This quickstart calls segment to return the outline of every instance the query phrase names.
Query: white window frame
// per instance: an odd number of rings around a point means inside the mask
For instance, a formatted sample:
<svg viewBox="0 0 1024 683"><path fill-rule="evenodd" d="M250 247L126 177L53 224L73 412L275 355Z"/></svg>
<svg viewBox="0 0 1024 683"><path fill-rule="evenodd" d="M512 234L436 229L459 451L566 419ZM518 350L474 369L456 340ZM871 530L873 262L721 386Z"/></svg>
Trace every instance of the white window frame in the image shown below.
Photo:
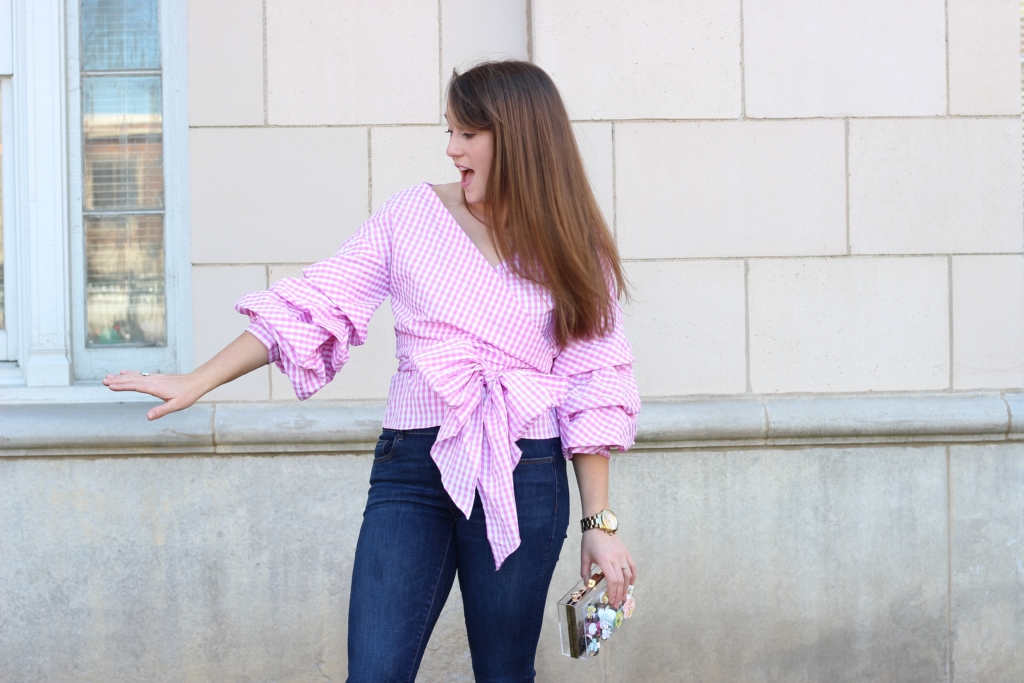
<svg viewBox="0 0 1024 683"><path fill-rule="evenodd" d="M12 135L13 111L13 93L11 77L13 73L13 20L11 0L0 0L0 145L3 149L0 194L4 198L2 220L3 238L0 242L7 253L15 253L13 222L14 172ZM20 377L15 362L17 354L15 341L17 337L17 325L14 314L17 307L6 303L5 329L0 330L0 384L6 381L17 381ZM6 301L14 299L11 290L15 285L10 259L5 259L4 291Z"/></svg>
<svg viewBox="0 0 1024 683"><path fill-rule="evenodd" d="M0 403L129 400L99 385L99 365L84 344L84 268L80 258L84 247L71 241L81 238L82 221L81 180L81 127L78 16L79 0L25 3L0 0L0 14L11 5L12 77L0 76L4 105L4 234L8 360L0 363ZM150 348L102 349L119 355L113 360L127 368L183 373L192 370L191 268L188 187L187 33L186 0L159 0L162 77L165 207L165 263L168 339L162 360L146 356Z"/></svg>
<svg viewBox="0 0 1024 683"><path fill-rule="evenodd" d="M13 89L10 74L4 72L0 68L0 145L3 149L0 192L3 198L2 228L4 233L2 243L5 252L9 255L16 253L16 244L13 226L13 202L9 200L14 197L14 165L12 157L15 147L12 142L11 124L13 120ZM10 258L5 258L4 263L5 321L5 329L0 330L0 361L12 362L17 360L17 322L15 318L16 306L12 305L15 295L12 289L16 289L13 265ZM12 368L0 368L0 381L6 376L16 376ZM0 0L0 13L4 10Z"/></svg>

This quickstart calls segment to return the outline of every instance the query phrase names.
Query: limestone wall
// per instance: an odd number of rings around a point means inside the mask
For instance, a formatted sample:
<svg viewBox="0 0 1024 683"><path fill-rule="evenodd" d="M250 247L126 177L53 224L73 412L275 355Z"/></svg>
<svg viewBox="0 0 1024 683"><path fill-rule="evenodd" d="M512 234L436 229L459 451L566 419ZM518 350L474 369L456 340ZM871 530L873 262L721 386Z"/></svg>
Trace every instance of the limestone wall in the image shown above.
<svg viewBox="0 0 1024 683"><path fill-rule="evenodd" d="M453 180L441 119L443 87L452 68L488 54L530 58L550 72L567 100L594 189L617 238L634 291L627 322L645 402L637 448L612 460L612 502L640 568L638 617L594 663L571 662L558 654L552 611L541 637L538 681L781 681L1007 683L1024 680L1024 240L1017 5L1011 0L586 0L373 0L190 0L188 10L191 243L195 361L201 364L246 327L233 301L330 254L390 194L415 183ZM372 321L369 341L330 386L302 405L277 369L261 370L214 392L203 404L155 423L144 421L145 403L87 404L111 397L85 385L70 393L38 391L27 405L0 407L0 682L344 681L349 574L384 395L396 364L388 305ZM472 680L456 591L429 646L420 681ZM574 581L579 535L572 524L549 598Z"/></svg>
<svg viewBox="0 0 1024 683"><path fill-rule="evenodd" d="M452 68L489 54L530 58L550 72L566 99L599 201L615 231L635 291L628 324L640 387L646 396L803 392L957 390L1024 387L1024 220L1022 216L1018 7L1012 0L927 0L824 3L800 0L573 2L550 0L332 3L315 0L202 0L189 6L191 160L195 360L202 362L245 327L229 310L236 298L325 257L392 193L417 182L454 180L441 123L442 91ZM318 398L383 398L395 363L386 304L350 365ZM216 400L295 400L287 381L269 368L218 391Z"/></svg>
<svg viewBox="0 0 1024 683"><path fill-rule="evenodd" d="M637 614L593 662L569 661L559 651L553 602L576 581L580 531L572 523L553 582L537 661L538 681L603 683L608 681L1010 683L1024 678L1024 495L1024 393L942 394L911 397L688 401L650 405L641 422L638 449L612 459L612 501L639 569ZM346 673L346 632L350 571L382 407L321 402L314 404L207 404L151 424L142 419L148 404L7 408L0 468L0 680L13 683L343 681ZM457 588L432 635L418 681L473 680ZM574 494L571 520L581 516Z"/></svg>

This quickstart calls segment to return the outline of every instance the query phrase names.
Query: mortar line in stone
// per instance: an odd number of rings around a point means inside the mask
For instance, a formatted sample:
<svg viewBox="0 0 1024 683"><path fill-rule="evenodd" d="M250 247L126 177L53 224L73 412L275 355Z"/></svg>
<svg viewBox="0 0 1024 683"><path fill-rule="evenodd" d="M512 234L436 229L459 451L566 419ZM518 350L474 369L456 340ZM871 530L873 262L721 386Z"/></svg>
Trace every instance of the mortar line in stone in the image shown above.
<svg viewBox="0 0 1024 683"><path fill-rule="evenodd" d="M367 126L395 128L435 126L439 121L421 121L402 123L369 122L351 123L294 124L274 124L190 125L188 129L243 129L268 127L273 128L303 129L326 128L362 128ZM963 119L986 120L1020 120L1020 115L955 115L945 116L941 115L919 116L851 116L850 119L870 121L901 121ZM709 117L709 118L645 119L572 119L571 123L712 123L739 122L738 118ZM829 117L747 118L748 122L797 122L820 121L841 121L848 117L840 116L827 116Z"/></svg>
<svg viewBox="0 0 1024 683"><path fill-rule="evenodd" d="M740 120L747 120L745 97L745 44L744 23L743 0L739 1L739 25L740 31L739 36L741 95L741 105Z"/></svg>
<svg viewBox="0 0 1024 683"><path fill-rule="evenodd" d="M954 345L953 290L953 268L952 255L947 255L947 267L948 325L949 347L949 391L954 390Z"/></svg>
<svg viewBox="0 0 1024 683"><path fill-rule="evenodd" d="M950 445L946 445L945 450L946 457L947 535L947 602L946 609L947 631L947 659L946 663L947 673L947 683L953 683L954 677L953 645L952 600L952 553L953 549L952 526L952 516L953 512L952 499L951 454Z"/></svg>
<svg viewBox="0 0 1024 683"><path fill-rule="evenodd" d="M752 398L777 399L819 399L872 398L901 398L916 399L932 397L947 400L951 397L965 398L980 397L999 397L999 391L973 388L950 392L945 389L920 389L858 390L827 392L805 390L797 391L775 391L757 392L750 396L743 393L714 394L710 393L671 395L643 395L644 402L675 404L677 402L716 402L736 400L748 400ZM374 399L384 401L384 398Z"/></svg>
<svg viewBox="0 0 1024 683"><path fill-rule="evenodd" d="M617 186L616 163L616 142L615 138L616 126L615 122L611 122L611 129L612 179L612 230L614 239L618 244L617 219Z"/></svg>
<svg viewBox="0 0 1024 683"><path fill-rule="evenodd" d="M846 254L851 255L850 216L850 173L849 128L849 118L844 118L844 152L845 174L845 202Z"/></svg>
<svg viewBox="0 0 1024 683"><path fill-rule="evenodd" d="M267 0L262 0L262 41L263 77L263 125L265 126L269 124L268 107L268 68L267 45Z"/></svg>
<svg viewBox="0 0 1024 683"><path fill-rule="evenodd" d="M366 140L367 148L367 163L368 185L367 205L368 209L368 218L372 213L372 157L371 128L367 126L367 136Z"/></svg>
<svg viewBox="0 0 1024 683"><path fill-rule="evenodd" d="M770 415L768 410L766 401L761 400L762 413L764 424L764 428L763 439L767 440L771 438L771 432Z"/></svg>
<svg viewBox="0 0 1024 683"><path fill-rule="evenodd" d="M741 443L734 441L723 444L716 444L706 441L695 444L687 443L681 445L677 443L667 446L647 445L643 442L639 442L627 452L618 457L629 457L639 453L659 453L674 452L682 455L693 451L708 452L734 452L738 450L751 451L787 451L794 452L827 449L860 450L877 450L881 448L893 448L923 450L933 450L950 446L960 446L1007 445L1007 441L1001 439L967 440L902 441L894 439L860 442L849 441L837 442L821 440L812 440L799 444L774 442L770 439L749 439ZM373 451L369 447L367 452Z"/></svg>
<svg viewBox="0 0 1024 683"><path fill-rule="evenodd" d="M809 255L805 254L779 256L775 255L718 256L672 257L641 258L631 257L623 258L623 262L679 262L702 261L732 261L752 259L761 260L781 260L816 259L820 260L855 259L929 258L945 258L951 254L945 253L871 254L847 254L838 253L832 254ZM1021 252L970 252L969 256L1021 256Z"/></svg>
<svg viewBox="0 0 1024 683"><path fill-rule="evenodd" d="M534 59L534 44L532 20L532 0L526 0L525 6L526 14L527 61L533 63Z"/></svg>
<svg viewBox="0 0 1024 683"><path fill-rule="evenodd" d="M268 396L268 400L273 400L274 396L273 395L272 370L271 368L272 364L269 364L267 368ZM271 264L265 264L266 289L269 289L270 285L270 274Z"/></svg>
<svg viewBox="0 0 1024 683"><path fill-rule="evenodd" d="M822 116L767 116L749 117L745 120L753 122L797 122L820 121L841 121L847 118L858 120L900 121L960 119L989 119L1018 120L1020 116L1012 114L957 114L947 116L943 114L895 116L891 115L859 115L838 114ZM649 118L610 118L570 119L574 123L595 123L615 121L621 123L702 123L735 122L740 121L738 117L707 116L709 117Z"/></svg>
<svg viewBox="0 0 1024 683"><path fill-rule="evenodd" d="M299 266L304 267L310 265L311 262L270 262L264 263L242 262L205 262L201 263L193 263L192 268L221 267L250 266L256 266L265 265L269 267L280 266Z"/></svg>
<svg viewBox="0 0 1024 683"><path fill-rule="evenodd" d="M212 446L215 454L217 448L216 417L217 403L213 403L211 407L210 428Z"/></svg>
<svg viewBox="0 0 1024 683"><path fill-rule="evenodd" d="M949 56L949 7L948 0L944 0L944 22L945 66L945 74L946 116L950 116L950 79Z"/></svg>
<svg viewBox="0 0 1024 683"><path fill-rule="evenodd" d="M1009 404L1005 397L1005 391L1001 391L999 395L1005 407L1007 414L1007 429L1006 433L1007 439L1012 434L1013 428L1013 414Z"/></svg>
<svg viewBox="0 0 1024 683"><path fill-rule="evenodd" d="M442 122L444 114L444 106L442 88L444 67L443 60L443 50L442 43L443 37L442 14L442 0L438 0L437 7L438 43L438 116L437 121Z"/></svg>
<svg viewBox="0 0 1024 683"><path fill-rule="evenodd" d="M745 373L746 393L752 394L751 372L750 339L750 321L749 290L749 261L744 258L744 310L745 332Z"/></svg>
<svg viewBox="0 0 1024 683"><path fill-rule="evenodd" d="M198 129L211 129L215 130L230 129L255 129L264 128L287 129L358 129L370 126L377 128L415 128L436 127L439 121L421 122L395 124L391 123L376 123L326 124L268 124L267 126L252 124L226 125L199 125L189 126L189 130Z"/></svg>

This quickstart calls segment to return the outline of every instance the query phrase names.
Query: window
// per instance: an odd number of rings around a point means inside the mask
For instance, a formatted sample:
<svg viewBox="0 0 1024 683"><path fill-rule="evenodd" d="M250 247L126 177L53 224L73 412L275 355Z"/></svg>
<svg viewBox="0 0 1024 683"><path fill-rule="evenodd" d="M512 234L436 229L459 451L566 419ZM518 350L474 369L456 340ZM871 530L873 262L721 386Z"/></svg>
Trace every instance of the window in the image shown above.
<svg viewBox="0 0 1024 683"><path fill-rule="evenodd" d="M164 292L163 241L162 95L157 0L81 0L81 93L83 164L83 198L85 282L85 345L125 345L160 346L166 344L166 312Z"/></svg>
<svg viewBox="0 0 1024 683"><path fill-rule="evenodd" d="M11 212L9 187L12 183L10 144L11 81L10 77L13 72L12 19L12 8L9 0L0 0L0 361L13 361L16 357L14 350L14 337L7 311L8 296L7 275L10 269L5 269L5 255L9 240L5 239L5 233L10 230L8 216ZM0 384L4 380L13 368L0 366Z"/></svg>
<svg viewBox="0 0 1024 683"><path fill-rule="evenodd" d="M69 387L80 380L94 384L106 372L123 368L176 372L191 370L191 335L187 177L187 49L186 0L71 0L67 2L29 3L0 0L0 251L2 298L0 321L0 402L105 400L101 387Z"/></svg>
<svg viewBox="0 0 1024 683"><path fill-rule="evenodd" d="M3 107L3 92L0 88L0 331L6 334L5 313L4 259L3 238L3 129L4 124ZM0 360L6 360L6 359L0 356ZM6 338L2 341L6 342Z"/></svg>
<svg viewBox="0 0 1024 683"><path fill-rule="evenodd" d="M75 380L93 380L124 367L169 372L185 369L181 352L187 344L177 343L190 328L182 318L188 308L183 273L187 274L187 222L184 213L184 80L175 85L167 57L176 44L184 58L184 40L178 45L163 24L170 5L184 4L153 0L80 0L77 8L69 6L69 50L69 111L78 118L71 126L69 153L71 182L72 312L73 367ZM178 146L178 167L165 151L176 142ZM163 96L168 91L177 92L177 100ZM177 138L167 129L178 123Z"/></svg>

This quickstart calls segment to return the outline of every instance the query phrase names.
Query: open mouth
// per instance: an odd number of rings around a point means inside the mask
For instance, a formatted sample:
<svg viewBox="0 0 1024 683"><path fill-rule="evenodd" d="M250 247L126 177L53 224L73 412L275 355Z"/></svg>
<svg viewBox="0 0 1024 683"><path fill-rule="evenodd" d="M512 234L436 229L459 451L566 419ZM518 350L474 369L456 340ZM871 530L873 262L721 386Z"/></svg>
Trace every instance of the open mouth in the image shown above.
<svg viewBox="0 0 1024 683"><path fill-rule="evenodd" d="M459 170L461 175L461 184L463 188L468 187L472 180L475 174L475 172L471 169L460 167L459 166Z"/></svg>

